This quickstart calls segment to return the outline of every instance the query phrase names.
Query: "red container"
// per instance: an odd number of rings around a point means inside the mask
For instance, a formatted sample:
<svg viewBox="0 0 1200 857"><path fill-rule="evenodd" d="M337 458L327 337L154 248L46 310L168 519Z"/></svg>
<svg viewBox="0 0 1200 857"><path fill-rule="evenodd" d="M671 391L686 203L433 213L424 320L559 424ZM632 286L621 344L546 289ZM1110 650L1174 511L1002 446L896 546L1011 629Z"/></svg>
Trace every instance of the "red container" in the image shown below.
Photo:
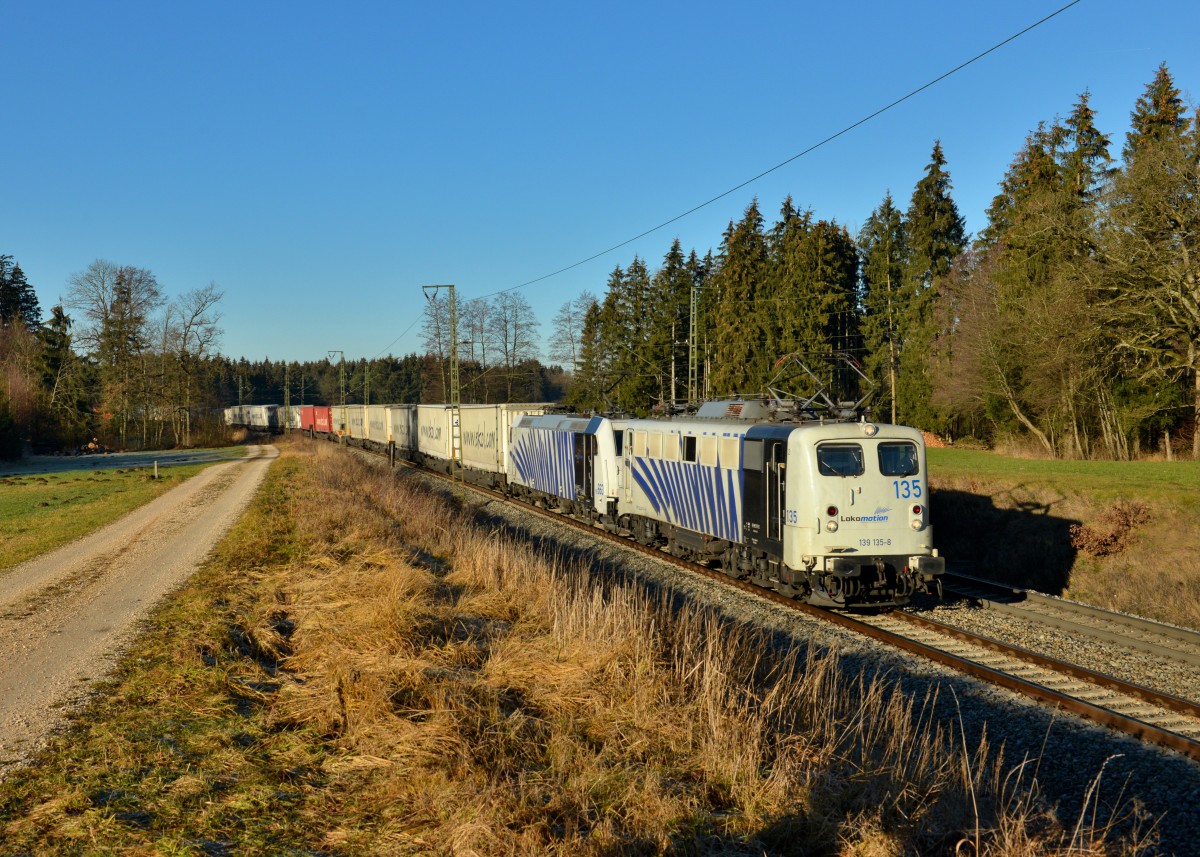
<svg viewBox="0 0 1200 857"><path fill-rule="evenodd" d="M315 428L314 416L315 406L300 406L300 428L303 430L311 430Z"/></svg>
<svg viewBox="0 0 1200 857"><path fill-rule="evenodd" d="M333 429L332 424L332 412L330 407L326 406L317 406L313 408L314 432L332 433Z"/></svg>

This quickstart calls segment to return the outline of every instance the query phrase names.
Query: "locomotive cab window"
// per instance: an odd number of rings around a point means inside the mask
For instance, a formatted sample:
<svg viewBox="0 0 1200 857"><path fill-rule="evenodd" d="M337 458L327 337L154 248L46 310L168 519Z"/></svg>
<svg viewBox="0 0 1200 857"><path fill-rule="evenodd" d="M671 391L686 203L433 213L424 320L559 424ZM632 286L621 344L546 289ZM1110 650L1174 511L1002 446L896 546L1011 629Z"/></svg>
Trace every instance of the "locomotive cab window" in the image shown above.
<svg viewBox="0 0 1200 857"><path fill-rule="evenodd" d="M616 457L621 457L623 454L623 446L624 432L620 431L614 432L615 450Z"/></svg>
<svg viewBox="0 0 1200 857"><path fill-rule="evenodd" d="M907 442L884 442L879 444L878 449L880 472L885 476L903 477L917 474L919 469L917 451L915 444Z"/></svg>
<svg viewBox="0 0 1200 857"><path fill-rule="evenodd" d="M743 465L745 469L756 471L761 471L763 467L763 458L762 441L758 440L747 440L744 445L743 450Z"/></svg>
<svg viewBox="0 0 1200 857"><path fill-rule="evenodd" d="M864 474L864 457L862 447L858 444L820 444L816 450L818 468L821 475L846 477L851 476L858 476Z"/></svg>

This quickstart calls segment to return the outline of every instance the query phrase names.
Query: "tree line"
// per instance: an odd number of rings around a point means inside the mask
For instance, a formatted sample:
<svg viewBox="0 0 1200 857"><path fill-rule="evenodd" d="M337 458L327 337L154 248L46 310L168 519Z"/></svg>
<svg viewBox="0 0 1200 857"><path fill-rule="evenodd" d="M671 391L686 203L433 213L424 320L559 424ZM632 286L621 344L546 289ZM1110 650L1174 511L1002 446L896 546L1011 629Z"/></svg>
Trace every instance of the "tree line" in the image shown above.
<svg viewBox="0 0 1200 857"><path fill-rule="evenodd" d="M905 206L887 193L856 234L785 199L769 226L756 199L725 229L716 252L685 251L676 238L656 270L639 257L609 273L601 299L587 291L563 304L554 320L542 363L538 323L526 298L513 291L459 303L452 333L447 294L434 294L424 310L423 353L366 360L252 361L219 355L221 291L214 283L168 300L152 271L100 260L69 279L65 298L46 319L19 263L0 254L0 454L67 448L95 439L122 448L188 445L220 438L220 408L236 403L431 402L449 399L449 355L458 350L462 402L565 400L573 408L642 414L692 400L786 390L807 396L817 384L830 384L838 398L857 400L856 373L836 373L823 362L838 355L853 358L874 387L874 418L909 424L950 438L995 443L1015 438L1057 457L1130 459L1149 449L1200 449L1200 116L1188 108L1164 63L1132 109L1130 129L1118 158L1083 92L1066 116L1045 121L1030 131L1001 180L982 231L969 237L954 200L946 155L937 143ZM800 355L810 375L786 358Z"/></svg>
<svg viewBox="0 0 1200 857"><path fill-rule="evenodd" d="M611 271L601 300L586 293L563 307L555 323L556 354L573 373L567 400L578 408L642 413L699 397L761 394L774 385L807 393L819 383L839 385L823 361L836 354L854 357L874 386L874 414L950 437L993 443L1016 438L1056 457L1126 459L1154 449L1188 448L1200 459L1200 172L1200 116L1186 107L1165 63L1134 105L1121 157L1115 158L1084 91L1064 118L1054 117L1031 131L1001 180L984 228L972 239L954 201L946 156L938 142L905 208L887 193L856 235L785 198L777 219L768 227L756 199L725 229L717 253L685 252L676 239L655 272L640 257ZM786 355L801 355L814 374L787 378Z"/></svg>
<svg viewBox="0 0 1200 857"><path fill-rule="evenodd" d="M96 442L106 446L150 448L193 445L197 429L211 435L211 421L194 422L214 404L213 361L221 332L219 325L221 292L214 283L168 300L154 274L146 269L99 260L69 279L65 301L53 307L49 319L43 320L35 292L11 256L0 256L0 357L5 368L5 383L0 392L0 457L16 457L27 444L36 451L64 450Z"/></svg>
<svg viewBox="0 0 1200 857"><path fill-rule="evenodd" d="M16 458L26 449L43 453L88 447L135 449L226 443L222 409L232 404L417 403L447 401L444 326L431 319L426 331L426 353L348 360L331 353L318 360L299 361L234 359L219 353L222 291L214 284L168 299L155 274L144 268L99 260L68 280L65 299L44 320L36 294L19 264L9 255L0 255L0 363L5 371L0 391L0 458ZM565 381L561 368L544 366L538 358L536 318L522 296L508 295L491 302L476 299L465 306L464 329L476 342L462 348L462 394L464 402L561 400ZM446 308L442 300L432 304L430 319Z"/></svg>

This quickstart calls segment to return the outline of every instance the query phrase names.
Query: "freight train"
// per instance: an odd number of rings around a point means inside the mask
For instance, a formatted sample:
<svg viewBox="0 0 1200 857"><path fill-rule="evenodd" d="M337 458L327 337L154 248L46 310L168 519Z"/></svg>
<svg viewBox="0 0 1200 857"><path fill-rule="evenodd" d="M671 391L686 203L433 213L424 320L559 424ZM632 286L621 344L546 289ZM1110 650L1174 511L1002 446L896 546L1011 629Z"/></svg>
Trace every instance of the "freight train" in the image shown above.
<svg viewBox="0 0 1200 857"><path fill-rule="evenodd" d="M692 416L641 419L558 413L551 404L443 405L249 406L226 409L226 424L271 432L290 427L386 453L502 491L515 498L590 521L595 525L816 605L843 609L891 607L906 604L914 593L936 590L945 565L934 545L929 513L925 446L919 430L858 419L782 417L771 399L706 403Z"/></svg>

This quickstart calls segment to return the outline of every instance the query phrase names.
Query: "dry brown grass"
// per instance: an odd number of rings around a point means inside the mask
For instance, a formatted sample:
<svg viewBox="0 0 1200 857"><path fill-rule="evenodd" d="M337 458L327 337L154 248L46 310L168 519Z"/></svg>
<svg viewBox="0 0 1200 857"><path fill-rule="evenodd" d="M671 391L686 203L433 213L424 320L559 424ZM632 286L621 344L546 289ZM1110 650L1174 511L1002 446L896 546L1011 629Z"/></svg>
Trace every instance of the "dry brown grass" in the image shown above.
<svg viewBox="0 0 1200 857"><path fill-rule="evenodd" d="M189 640L152 682L133 672L115 693L123 702L104 717L133 716L138 727L91 727L95 746L79 740L44 787L32 776L3 802L7 837L63 854L89 840L97 851L154 846L161 853L198 853L196 842L230 843L230 853L449 854L781 853L846 855L1139 853L1102 826L1065 830L1040 803L1029 765L1008 770L986 743L971 748L935 718L936 694L914 700L884 676L848 675L836 655L809 648L781 651L767 634L631 582L605 577L574 553L545 551L481 523L470 507L363 464L327 445L288 448L281 462L289 482L268 487L269 498L221 555L231 569L204 581L177 632ZM153 820L144 834L87 805L116 781ZM162 751L163 731L186 746L185 763ZM211 717L203 731L189 724Z"/></svg>
<svg viewBox="0 0 1200 857"><path fill-rule="evenodd" d="M308 561L312 573L286 587L281 598L296 625L286 666L293 675L271 707L276 726L312 728L337 740L336 769L370 777L372 813L381 820L370 839L461 853L595 853L692 849L757 853L762 847L818 853L893 854L960 841L987 853L1048 853L1068 842L1030 800L1003 794L998 758L985 745L968 754L929 719L935 700L913 701L882 678L844 675L834 654L774 652L764 633L731 625L699 607L674 608L669 597L598 579L578 558L542 554L500 532L484 530L459 506L320 447L314 477L354 502L335 512L323 501L297 516L309 530L338 534L326 552Z"/></svg>

